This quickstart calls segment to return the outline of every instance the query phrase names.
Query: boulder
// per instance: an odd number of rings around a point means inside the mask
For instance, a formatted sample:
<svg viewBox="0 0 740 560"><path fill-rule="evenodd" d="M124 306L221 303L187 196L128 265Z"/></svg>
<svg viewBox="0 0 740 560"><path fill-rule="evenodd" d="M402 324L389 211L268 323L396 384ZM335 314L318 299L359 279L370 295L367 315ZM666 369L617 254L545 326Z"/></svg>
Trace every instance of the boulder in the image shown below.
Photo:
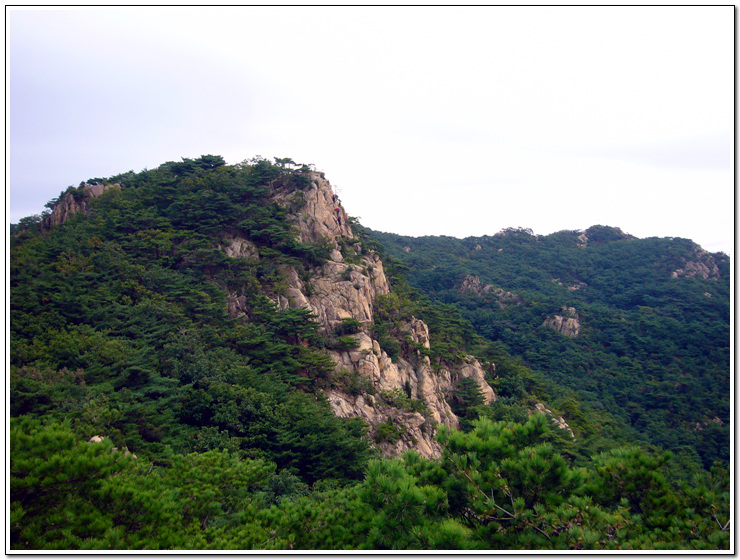
<svg viewBox="0 0 740 560"><path fill-rule="evenodd" d="M579 316L574 307L562 306L563 315L557 314L546 318L543 324L545 326L553 329L568 337L575 338L579 335L581 325Z"/></svg>

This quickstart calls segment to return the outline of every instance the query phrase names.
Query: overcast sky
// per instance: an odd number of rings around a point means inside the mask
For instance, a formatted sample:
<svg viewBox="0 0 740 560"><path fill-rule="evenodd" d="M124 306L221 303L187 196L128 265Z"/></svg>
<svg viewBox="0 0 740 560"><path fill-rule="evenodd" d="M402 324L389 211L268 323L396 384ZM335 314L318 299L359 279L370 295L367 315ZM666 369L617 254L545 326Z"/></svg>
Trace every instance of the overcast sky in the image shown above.
<svg viewBox="0 0 740 560"><path fill-rule="evenodd" d="M255 156L290 157L300 163L314 163L337 188L346 210L370 228L407 235L490 236L506 227L527 227L539 234L610 224L638 237L686 237L713 251L732 253L734 229L734 7L668 7L219 7L140 7L51 9L6 8L7 146L10 223L42 211L45 203L69 186L90 178L155 167L166 161L217 153L233 164Z"/></svg>

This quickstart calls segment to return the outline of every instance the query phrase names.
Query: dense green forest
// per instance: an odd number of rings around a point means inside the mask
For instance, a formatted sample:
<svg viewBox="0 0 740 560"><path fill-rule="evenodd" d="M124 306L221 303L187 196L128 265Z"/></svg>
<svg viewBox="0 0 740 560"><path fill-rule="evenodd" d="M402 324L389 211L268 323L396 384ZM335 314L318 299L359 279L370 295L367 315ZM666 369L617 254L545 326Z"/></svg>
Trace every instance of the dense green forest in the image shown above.
<svg viewBox="0 0 740 560"><path fill-rule="evenodd" d="M570 250L571 234L552 237L547 269L544 254L514 256L514 246L532 246L526 235L477 240L512 256L495 273L485 249L470 254L468 239L455 251L437 248L404 250L401 238L369 232L355 222L357 246L383 256L392 292L377 299L371 334L392 355L409 354L409 342L397 328L401 319L415 315L429 324L432 347L410 349L442 364L470 354L497 364L490 383L500 398L485 406L476 387L461 383L452 399L462 429L438 429L441 457L429 460L410 450L401 457L381 457L360 418L335 417L323 393L330 388L364 395L372 388L336 369L326 350L350 343L342 332L326 333L305 309L280 309L272 300L284 287L285 265L306 277L320 269L332 249L325 243L301 244L289 216L302 208L277 205L271 196L277 186L299 193L310 186L312 170L287 158L249 160L233 166L211 155L80 183L48 203L48 211L11 226L9 423L10 461L10 550L271 549L275 550L498 549L729 549L729 344L728 261L715 254L721 277L714 282L682 277L644 289L642 283L676 267L632 248L610 253L622 240L591 241L586 262ZM517 294L522 303L498 309L483 296L463 296L456 288L470 274ZM583 317L583 334L573 340L540 325L563 305L575 306ZM259 259L229 259L222 248L228 235L248 238L257 247ZM52 226L50 212L67 196L87 208ZM567 419L575 438L532 407L541 401ZM226 305L230 293L243 296L245 316L233 318ZM555 271L561 283L583 282L589 286L570 292L549 278ZM100 196L85 200L86 185L109 186ZM395 397L398 407L424 408L401 394ZM688 242L673 239L676 263Z"/></svg>
<svg viewBox="0 0 740 560"><path fill-rule="evenodd" d="M366 234L384 245L388 252L406 266L409 283L431 299L454 305L482 337L500 343L523 364L552 381L560 398L553 401L569 421L579 414L573 407L573 399L593 412L604 411L631 437L662 447L708 468L716 461L729 465L730 391L730 264L727 255L703 253L692 241L676 238L635 239L615 228L595 226L583 232L565 231L541 237L522 229L508 229L495 236L461 239L446 237L410 238L367 230ZM547 318L562 313L563 307L576 310L581 328L575 337L566 336L544 324ZM708 277L672 275L688 263L703 261L717 267L703 270Z"/></svg>

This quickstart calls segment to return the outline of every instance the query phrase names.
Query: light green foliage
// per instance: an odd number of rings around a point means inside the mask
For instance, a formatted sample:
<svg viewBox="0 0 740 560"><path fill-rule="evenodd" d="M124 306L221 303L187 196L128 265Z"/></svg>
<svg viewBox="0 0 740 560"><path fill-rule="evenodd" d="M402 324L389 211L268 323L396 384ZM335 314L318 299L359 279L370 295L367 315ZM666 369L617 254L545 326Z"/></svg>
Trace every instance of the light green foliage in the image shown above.
<svg viewBox="0 0 740 560"><path fill-rule="evenodd" d="M367 541L365 547L373 549L413 549L444 548L461 549L467 547L469 531L456 521L444 517L447 510L447 503L444 491L438 487L418 484L418 480L407 472L403 462L396 460L372 461L368 467L367 476L361 492L364 502L375 512L369 523Z"/></svg>
<svg viewBox="0 0 740 560"><path fill-rule="evenodd" d="M270 475L274 473L275 466L260 460L241 459L235 455L229 455L219 451L213 450L206 453L182 455L173 458L172 464L165 472L164 479L169 486L177 489L178 497L181 502L186 504L186 511L182 512L185 523L196 521L203 527L213 524L219 525L225 523L243 509L244 503L258 487L267 483Z"/></svg>
<svg viewBox="0 0 740 560"><path fill-rule="evenodd" d="M19 549L68 548L84 548L89 540L110 529L113 522L110 512L97 511L93 505L98 501L101 489L110 478L119 478L130 466L132 459L121 452L113 452L113 444L108 440L96 445L78 441L67 425L51 424L45 426L26 417L22 421L11 420L10 433L10 478L11 518L10 523L11 547Z"/></svg>
<svg viewBox="0 0 740 560"><path fill-rule="evenodd" d="M11 422L11 478L10 531L12 549L244 549L416 549L420 550L611 549L723 549L729 548L729 473L719 465L700 484L677 491L667 484L660 471L666 460L633 447L600 455L589 468L572 469L554 444L547 442L548 428L541 414L522 424L479 420L469 433L442 430L443 458L429 461L410 451L401 459L375 459L368 464L364 481L342 488L328 480L311 488L289 471L276 471L274 464L222 451L170 456L166 467L113 450L111 442L91 443L78 441L67 425L43 425L32 419Z"/></svg>
<svg viewBox="0 0 740 560"><path fill-rule="evenodd" d="M591 492L601 503L615 503L625 499L632 511L639 514L646 514L654 510L659 510L669 514L671 509L664 501L669 492L669 486L660 469L671 457L667 454L657 457L649 455L638 447L617 449L602 453L594 458L596 474Z"/></svg>
<svg viewBox="0 0 740 560"><path fill-rule="evenodd" d="M406 459L422 479L433 481L446 489L451 511L459 513L471 526L477 547L500 549L557 549L561 548L612 549L698 549L729 546L729 535L709 512L727 506L718 494L710 494L709 501L715 504L702 511L688 505L697 503L696 497L670 486L661 471L669 456L654 456L638 448L619 449L599 455L588 467L573 469L558 451L558 445L549 442L545 415L535 415L523 425L480 419L469 433L441 430L439 438L445 450L439 466L427 466L412 455Z"/></svg>
<svg viewBox="0 0 740 560"><path fill-rule="evenodd" d="M525 512L546 504L551 507L562 503L581 483L580 473L570 469L562 456L555 452L551 444L545 441L548 430L544 415L535 415L525 424L494 423L484 418L474 423L473 428L469 433L441 430L440 439L446 450L443 460L452 475L449 487L454 490L456 508L460 511L468 509L473 511L476 519L500 525L502 531L521 530L521 519Z"/></svg>

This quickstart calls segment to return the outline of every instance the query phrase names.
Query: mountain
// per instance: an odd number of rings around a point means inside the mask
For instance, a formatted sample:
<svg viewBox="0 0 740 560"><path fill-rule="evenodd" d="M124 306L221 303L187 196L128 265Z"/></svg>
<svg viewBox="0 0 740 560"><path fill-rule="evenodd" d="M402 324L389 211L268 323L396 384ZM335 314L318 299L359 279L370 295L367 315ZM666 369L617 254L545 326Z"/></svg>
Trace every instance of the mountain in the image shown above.
<svg viewBox="0 0 740 560"><path fill-rule="evenodd" d="M551 402L575 426L577 413L566 411L576 401L595 411L605 411L626 428L629 436L693 458L708 468L717 460L729 461L730 378L730 260L724 253L709 254L690 240L675 238L638 239L612 227L594 226L584 231L565 231L541 237L523 229L509 229L488 237L457 239L446 237L413 238L367 231L407 268L409 283L430 299L454 305L484 338L502 343L511 354L558 386L571 390Z"/></svg>
<svg viewBox="0 0 740 560"><path fill-rule="evenodd" d="M602 408L519 352L507 336L493 336L472 319L456 297L449 301L420 282L391 241L386 246L348 214L323 174L285 157L226 165L220 156L209 155L106 178L88 179L50 202L44 215L30 217L11 227L10 440L10 547L16 549L312 549L719 548L728 547L729 475L721 460L704 465L689 453L666 454L605 404ZM481 271L471 270L445 288L473 300L484 315L495 300L501 309L532 308L532 292L495 287ZM545 332L572 342L589 339L591 307L548 299ZM673 270L681 281L706 273L720 286L725 264L720 258L715 270L702 255ZM523 330L522 342L548 357L550 351ZM710 292L721 313L723 291Z"/></svg>

